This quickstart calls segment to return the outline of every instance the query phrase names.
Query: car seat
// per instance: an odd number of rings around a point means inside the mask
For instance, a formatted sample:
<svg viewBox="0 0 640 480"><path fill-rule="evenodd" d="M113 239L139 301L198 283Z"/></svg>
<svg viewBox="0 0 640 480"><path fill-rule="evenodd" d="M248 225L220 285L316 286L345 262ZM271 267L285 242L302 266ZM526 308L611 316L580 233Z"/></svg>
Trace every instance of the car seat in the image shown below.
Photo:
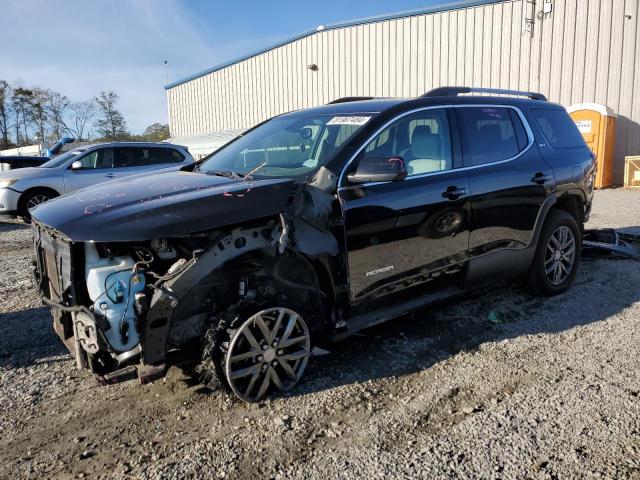
<svg viewBox="0 0 640 480"><path fill-rule="evenodd" d="M443 158L441 139L439 135L432 133L430 125L420 125L415 127L412 133L410 147L401 152L401 156L405 161L408 174L413 175L438 171L449 169L448 160Z"/></svg>

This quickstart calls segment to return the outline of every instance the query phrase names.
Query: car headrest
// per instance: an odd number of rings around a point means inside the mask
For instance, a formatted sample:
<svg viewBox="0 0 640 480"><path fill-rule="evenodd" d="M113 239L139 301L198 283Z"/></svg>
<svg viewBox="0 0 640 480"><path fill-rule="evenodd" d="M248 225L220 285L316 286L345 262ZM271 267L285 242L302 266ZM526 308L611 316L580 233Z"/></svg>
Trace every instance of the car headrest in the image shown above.
<svg viewBox="0 0 640 480"><path fill-rule="evenodd" d="M411 140L412 144L413 142L414 137L418 136L422 136L428 134L432 134L431 126L427 125L419 125L414 128L414 129L412 133Z"/></svg>
<svg viewBox="0 0 640 480"><path fill-rule="evenodd" d="M441 156L440 141L437 135L431 133L430 127L425 125L426 126L419 126L414 129L412 136L411 147L410 146L412 157L415 159L439 159Z"/></svg>

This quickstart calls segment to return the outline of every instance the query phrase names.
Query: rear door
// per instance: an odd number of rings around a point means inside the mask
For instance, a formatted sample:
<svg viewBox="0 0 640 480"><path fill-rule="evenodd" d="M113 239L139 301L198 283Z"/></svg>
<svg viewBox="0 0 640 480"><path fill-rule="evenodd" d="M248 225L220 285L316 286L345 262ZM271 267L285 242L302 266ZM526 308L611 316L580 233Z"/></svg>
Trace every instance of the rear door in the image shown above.
<svg viewBox="0 0 640 480"><path fill-rule="evenodd" d="M470 256L477 256L500 249L522 247L530 244L538 213L554 183L553 170L542 158L534 143L533 133L525 117L519 109L503 105L489 106L460 106L455 108L461 131L464 165L469 174L472 211L470 238Z"/></svg>
<svg viewBox="0 0 640 480"><path fill-rule="evenodd" d="M122 147L116 148L115 163L115 170L118 177L122 177L182 164L185 160L185 156L177 150L172 148L147 146L135 147Z"/></svg>
<svg viewBox="0 0 640 480"><path fill-rule="evenodd" d="M457 132L452 111L445 108L429 108L406 113L384 127L363 146L343 174L339 197L344 217L351 299L353 305L361 305L371 301L387 299L390 295L418 287L421 293L437 289L455 280L455 270L464 262L468 246L469 184L462 166ZM348 184L347 174L355 170L359 162L367 155L389 158L402 158L408 170L407 179L390 182L374 182L366 184Z"/></svg>
<svg viewBox="0 0 640 480"><path fill-rule="evenodd" d="M114 179L116 175L114 168L114 148L100 148L87 153L74 160L73 164L78 161L82 163L82 168L76 169L66 168L64 176L64 192L66 193L91 186L106 181Z"/></svg>
<svg viewBox="0 0 640 480"><path fill-rule="evenodd" d="M577 190L587 194L586 203L590 204L594 186L595 164L593 157L581 134L569 115L563 108L531 108L530 112L535 122L540 129L546 142L540 142L538 146L542 155L549 164L553 166L556 184L560 190Z"/></svg>

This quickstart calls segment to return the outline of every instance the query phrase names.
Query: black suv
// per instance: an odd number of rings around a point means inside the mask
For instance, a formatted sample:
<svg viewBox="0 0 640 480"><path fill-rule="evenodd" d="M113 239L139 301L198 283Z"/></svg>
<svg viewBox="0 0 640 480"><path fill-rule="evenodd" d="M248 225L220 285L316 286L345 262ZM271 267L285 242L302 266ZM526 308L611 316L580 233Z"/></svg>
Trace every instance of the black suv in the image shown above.
<svg viewBox="0 0 640 480"><path fill-rule="evenodd" d="M315 342L341 337L475 287L486 281L522 276L531 293L555 295L571 287L579 264L582 229L591 209L595 160L564 108L535 93L446 86L414 99L341 99L321 107L280 115L255 127L196 165L106 183L44 203L32 210L35 249L34 278L45 303L52 307L55 329L79 363L106 383L137 377L146 382L163 374L168 364L193 361L205 382L217 377L244 401L257 401L272 389L287 390L300 380ZM492 94L496 96L460 95L468 93Z"/></svg>

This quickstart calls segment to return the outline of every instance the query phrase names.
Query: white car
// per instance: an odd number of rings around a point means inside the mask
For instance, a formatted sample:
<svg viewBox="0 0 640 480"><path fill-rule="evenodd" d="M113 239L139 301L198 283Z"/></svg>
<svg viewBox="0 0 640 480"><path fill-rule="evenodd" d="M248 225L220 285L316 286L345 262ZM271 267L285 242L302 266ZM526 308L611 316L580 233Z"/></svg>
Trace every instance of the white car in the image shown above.
<svg viewBox="0 0 640 480"><path fill-rule="evenodd" d="M195 162L185 147L168 143L111 142L80 147L52 159L39 167L18 169L0 173L0 215L20 216L27 221L31 220L29 210L46 201L66 193L85 188L99 183L145 172L174 166L187 165Z"/></svg>

